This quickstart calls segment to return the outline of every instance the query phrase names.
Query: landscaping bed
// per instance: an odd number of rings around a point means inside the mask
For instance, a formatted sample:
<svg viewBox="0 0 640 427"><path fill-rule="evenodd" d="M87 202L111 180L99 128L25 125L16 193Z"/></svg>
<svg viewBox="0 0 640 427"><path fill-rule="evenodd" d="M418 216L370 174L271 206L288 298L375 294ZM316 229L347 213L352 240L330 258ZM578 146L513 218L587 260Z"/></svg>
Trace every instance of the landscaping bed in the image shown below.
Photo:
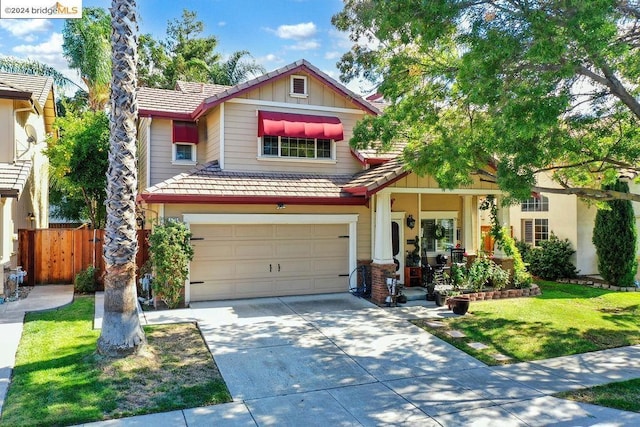
<svg viewBox="0 0 640 427"><path fill-rule="evenodd" d="M191 323L145 327L148 344L140 354L121 359L110 359L98 355L95 350L100 331L92 329L95 298L91 296L77 296L72 304L58 310L27 315L10 386L4 405L0 426L30 425L35 426L66 425L216 404L230 401L231 397L212 357L195 324Z"/></svg>

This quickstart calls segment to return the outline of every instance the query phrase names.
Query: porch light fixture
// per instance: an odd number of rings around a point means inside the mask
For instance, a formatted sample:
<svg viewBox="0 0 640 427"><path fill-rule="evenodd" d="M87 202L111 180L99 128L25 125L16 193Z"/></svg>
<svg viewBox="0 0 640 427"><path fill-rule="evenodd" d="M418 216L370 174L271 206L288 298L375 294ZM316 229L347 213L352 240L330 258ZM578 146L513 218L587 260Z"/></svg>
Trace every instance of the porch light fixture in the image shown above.
<svg viewBox="0 0 640 427"><path fill-rule="evenodd" d="M278 210L283 209L286 207L284 202L278 202L277 204L277 208Z"/></svg>
<svg viewBox="0 0 640 427"><path fill-rule="evenodd" d="M36 220L36 219L35 215L31 212L30 211L27 215L26 219L32 222Z"/></svg>
<svg viewBox="0 0 640 427"><path fill-rule="evenodd" d="M408 228L413 229L415 226L416 222L415 218L411 215L409 215L406 220L406 224Z"/></svg>

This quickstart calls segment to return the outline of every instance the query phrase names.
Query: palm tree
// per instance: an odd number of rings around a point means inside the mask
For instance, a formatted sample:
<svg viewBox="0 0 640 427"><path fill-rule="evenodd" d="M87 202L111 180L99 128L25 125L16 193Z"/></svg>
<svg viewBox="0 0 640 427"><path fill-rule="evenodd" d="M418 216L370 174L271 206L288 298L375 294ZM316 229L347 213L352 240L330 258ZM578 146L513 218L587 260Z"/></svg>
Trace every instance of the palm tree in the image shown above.
<svg viewBox="0 0 640 427"><path fill-rule="evenodd" d="M147 343L137 315L137 299L135 282L137 243L136 218L136 189L137 183L136 160L136 119L138 111L136 96L137 30L136 0L112 0L111 14L112 30L111 40L112 52L111 111L109 165L107 175L107 219L105 235L104 256L106 266L104 312L103 323L98 345L98 353L114 357L120 357L137 352Z"/></svg>
<svg viewBox="0 0 640 427"><path fill-rule="evenodd" d="M252 60L251 62L242 60L245 56L251 58L251 54L245 50L234 52L226 62L218 62L212 65L209 79L211 83L233 86L249 79L250 76L257 76L265 73L266 69L261 65Z"/></svg>
<svg viewBox="0 0 640 427"><path fill-rule="evenodd" d="M84 89L58 71L54 68L48 65L33 59L25 59L9 56L0 56L0 71L11 73L35 75L52 77L56 85L63 87L73 86L77 87L80 91L84 92Z"/></svg>

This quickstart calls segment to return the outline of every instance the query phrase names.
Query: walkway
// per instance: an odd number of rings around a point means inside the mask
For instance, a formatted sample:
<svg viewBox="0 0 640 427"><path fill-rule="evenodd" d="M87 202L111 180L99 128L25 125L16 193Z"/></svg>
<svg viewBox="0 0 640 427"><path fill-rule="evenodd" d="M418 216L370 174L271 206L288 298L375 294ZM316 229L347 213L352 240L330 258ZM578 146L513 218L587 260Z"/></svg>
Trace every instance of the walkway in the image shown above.
<svg viewBox="0 0 640 427"><path fill-rule="evenodd" d="M640 425L640 414L621 411L554 398L550 395L556 392L640 377L640 346L629 347L529 363L489 367L408 322L412 318L442 318L453 314L428 302L411 302L403 307L382 309L346 293L316 296L290 297L197 303L190 309L144 313L143 321L152 324L196 320L234 399L233 403L106 422L90 423L85 426L128 426L153 424L177 426L269 426L383 425L432 426L488 425L493 426L536 426L552 424L630 426Z"/></svg>
<svg viewBox="0 0 640 427"><path fill-rule="evenodd" d="M640 345L528 363L489 367L407 322L409 318L449 316L449 312L416 302L400 308L379 308L345 293L309 297L292 297L200 303L190 309L142 313L144 323L197 322L234 399L233 403L85 424L89 426L251 426L402 425L439 426L479 425L496 426L584 425L640 426L640 414L614 410L555 398L549 395L559 391L640 377ZM5 345L5 335L20 326L28 300L34 304L41 299L40 292L55 289L51 287L37 287L22 304L22 309L0 306L0 333L3 338L0 371L11 371L20 331ZM96 297L96 325L100 324L102 300L100 293ZM60 289L62 305L69 301L71 287ZM49 303L44 308L51 308L54 296L46 296ZM6 393L6 381L0 395Z"/></svg>

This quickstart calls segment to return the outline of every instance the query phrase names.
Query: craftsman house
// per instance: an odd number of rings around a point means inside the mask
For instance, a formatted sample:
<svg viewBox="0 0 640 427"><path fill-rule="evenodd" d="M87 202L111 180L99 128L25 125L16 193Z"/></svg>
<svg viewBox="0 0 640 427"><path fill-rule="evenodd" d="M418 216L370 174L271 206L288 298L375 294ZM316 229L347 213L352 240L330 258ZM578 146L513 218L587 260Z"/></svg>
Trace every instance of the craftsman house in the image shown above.
<svg viewBox="0 0 640 427"><path fill-rule="evenodd" d="M0 279L3 285L11 269L17 268L17 235L18 229L48 228L48 161L42 153L45 137L53 131L52 125L56 115L53 80L49 77L16 74L0 73L0 164L0 267ZM5 286L0 286L1 294Z"/></svg>
<svg viewBox="0 0 640 427"><path fill-rule="evenodd" d="M453 191L441 191L434 179L406 172L396 153L380 154L370 150L351 150L349 143L355 123L367 114L381 114L375 102L364 100L305 60L301 60L234 87L179 82L174 90L140 88L138 96L139 110L139 200L146 225L158 218L177 218L186 222L192 231L195 254L185 292L187 301L337 292L347 292L358 264L370 264L374 283L373 299L380 303L386 295L385 275L398 273L401 281L408 282L415 272L405 268L406 253L413 250L416 236L421 253L431 259L457 245L474 254L480 243L479 203L486 195L500 195L496 185L476 179L474 185ZM508 217L506 208L501 215Z"/></svg>

